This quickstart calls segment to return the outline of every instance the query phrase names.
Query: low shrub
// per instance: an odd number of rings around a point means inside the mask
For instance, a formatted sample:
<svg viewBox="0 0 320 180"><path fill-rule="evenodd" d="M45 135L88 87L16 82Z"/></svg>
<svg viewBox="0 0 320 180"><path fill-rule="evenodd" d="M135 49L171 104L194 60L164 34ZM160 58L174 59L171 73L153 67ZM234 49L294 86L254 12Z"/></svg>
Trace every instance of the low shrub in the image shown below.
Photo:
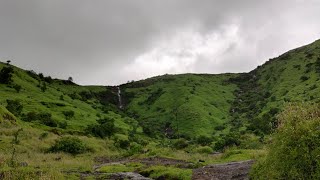
<svg viewBox="0 0 320 180"><path fill-rule="evenodd" d="M188 147L189 144L188 143L185 139L181 138L176 140L173 142L173 147L176 149L183 149L187 147Z"/></svg>
<svg viewBox="0 0 320 180"><path fill-rule="evenodd" d="M205 136L199 136L196 140L197 143L203 146L207 146L211 144L212 142L212 138Z"/></svg>
<svg viewBox="0 0 320 180"><path fill-rule="evenodd" d="M43 124L50 127L57 127L58 125L58 123L53 119L52 118L52 117L51 113L50 113L42 112L44 113L39 113L37 116L38 120Z"/></svg>
<svg viewBox="0 0 320 180"><path fill-rule="evenodd" d="M14 71L12 67L10 66L6 66L8 67L3 67L0 71L0 83L3 84L10 84L12 81L12 75Z"/></svg>
<svg viewBox="0 0 320 180"><path fill-rule="evenodd" d="M23 109L23 107L22 103L18 100L7 100L7 104L6 109L16 116L20 116Z"/></svg>
<svg viewBox="0 0 320 180"><path fill-rule="evenodd" d="M108 137L109 137L114 134L115 130L116 131L114 123L114 119L110 118L102 118L104 119L99 119L97 122L100 124L96 124L90 125L88 126L85 131L97 137L103 138Z"/></svg>
<svg viewBox="0 0 320 180"><path fill-rule="evenodd" d="M229 134L222 136L219 140L218 139L214 145L214 150L219 151L220 151L227 147L235 146L239 146L241 142L240 141L239 136L240 138L240 134L236 132L232 132L228 133Z"/></svg>
<svg viewBox="0 0 320 180"><path fill-rule="evenodd" d="M217 125L214 129L217 131L221 131L225 129L226 127L223 125Z"/></svg>
<svg viewBox="0 0 320 180"><path fill-rule="evenodd" d="M13 86L13 87L16 91L18 93L21 91L22 87L22 86L16 84L14 85Z"/></svg>
<svg viewBox="0 0 320 180"><path fill-rule="evenodd" d="M69 124L65 121L61 121L63 122L58 122L58 127L62 129L66 129L68 125Z"/></svg>
<svg viewBox="0 0 320 180"><path fill-rule="evenodd" d="M203 147L199 147L194 150L195 152L205 154L209 154L213 153L213 149L211 147L207 146L201 146Z"/></svg>
<svg viewBox="0 0 320 180"><path fill-rule="evenodd" d="M221 158L226 159L232 156L242 154L243 153L242 150L241 150L234 148L230 148L226 149Z"/></svg>
<svg viewBox="0 0 320 180"><path fill-rule="evenodd" d="M303 82L308 80L309 78L310 77L304 75L302 76L301 76L300 80L303 81Z"/></svg>
<svg viewBox="0 0 320 180"><path fill-rule="evenodd" d="M62 152L69 153L73 155L81 154L86 152L90 149L78 138L74 137L62 137L62 138L56 141L54 145L50 147L49 152Z"/></svg>
<svg viewBox="0 0 320 180"><path fill-rule="evenodd" d="M136 155L134 154L139 154L143 152L143 146L135 142L131 142L133 143L130 143L130 146L128 150L126 155L129 156Z"/></svg>
<svg viewBox="0 0 320 180"><path fill-rule="evenodd" d="M74 111L70 110L68 111L63 111L63 114L67 120L69 120L74 117L75 113Z"/></svg>
<svg viewBox="0 0 320 180"><path fill-rule="evenodd" d="M320 158L319 160L320 152L320 133L319 129L320 125L320 105L301 104L297 105L290 104L286 108L279 116L279 127L274 135L271 143L268 148L268 152L265 158L259 160L252 170L251 175L252 179L320 179Z"/></svg>
<svg viewBox="0 0 320 180"><path fill-rule="evenodd" d="M28 114L23 115L21 119L24 121L29 122L35 121L39 121L40 123L50 127L58 127L58 123L59 124L59 127L64 128L62 127L66 127L67 124L65 123L59 123L56 120L52 119L52 117L51 113L44 112L38 113L37 113L33 111L31 112L26 113Z"/></svg>
<svg viewBox="0 0 320 180"><path fill-rule="evenodd" d="M130 146L130 141L123 139L117 139L115 142L115 146L122 149L128 149Z"/></svg>

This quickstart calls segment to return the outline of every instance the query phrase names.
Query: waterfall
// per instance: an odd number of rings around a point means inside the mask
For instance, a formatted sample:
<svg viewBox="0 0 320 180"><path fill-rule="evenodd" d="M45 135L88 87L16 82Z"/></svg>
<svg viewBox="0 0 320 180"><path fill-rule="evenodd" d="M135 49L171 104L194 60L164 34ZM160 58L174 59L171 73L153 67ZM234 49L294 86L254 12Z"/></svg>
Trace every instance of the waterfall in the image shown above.
<svg viewBox="0 0 320 180"><path fill-rule="evenodd" d="M123 108L121 94L121 90L119 86L117 87L118 91L118 96L119 108L122 109Z"/></svg>

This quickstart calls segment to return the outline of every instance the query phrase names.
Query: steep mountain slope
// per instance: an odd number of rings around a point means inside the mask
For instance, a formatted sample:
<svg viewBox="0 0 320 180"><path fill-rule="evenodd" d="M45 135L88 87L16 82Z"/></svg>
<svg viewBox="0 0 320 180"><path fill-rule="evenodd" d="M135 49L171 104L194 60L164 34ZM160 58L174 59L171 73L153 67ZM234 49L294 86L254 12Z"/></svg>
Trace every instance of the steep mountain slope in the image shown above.
<svg viewBox="0 0 320 180"><path fill-rule="evenodd" d="M88 86L80 86L66 80L54 80L49 77L44 77L41 73L39 75L32 71L26 71L16 67L2 63L0 63L0 70L4 67L12 67L14 72L12 74L12 81L9 85L5 84L0 84L0 103L3 107L7 107L8 101L18 101L22 107L22 111L17 114L22 120L31 121L33 114L41 114L44 116L50 116L55 121L50 124L51 127L56 127L70 131L83 131L88 125L96 123L96 120L103 117L111 118L115 120L115 125L124 131L128 131L130 127L125 121L124 114L118 110L118 99L116 90L112 87ZM46 127L40 121L40 124L36 120L34 125Z"/></svg>
<svg viewBox="0 0 320 180"><path fill-rule="evenodd" d="M127 101L126 110L131 116L137 118L146 131L155 132L162 134L168 134L168 131L176 136L183 135L189 137L193 137L203 135L211 136L222 131L226 133L231 125L232 131L253 132L259 135L268 134L277 126L276 115L288 102L299 102L303 101L320 102L319 84L320 70L320 40L311 44L288 52L276 58L271 59L263 65L248 73L236 74L206 75L187 74L181 75L165 75L123 85L121 87L124 93L123 98Z"/></svg>
<svg viewBox="0 0 320 180"><path fill-rule="evenodd" d="M236 126L244 126L258 134L265 133L269 133L273 128L277 126L275 115L284 107L286 103L293 102L320 102L319 84L320 72L320 41L317 41L309 45L292 50L276 58L271 59L263 65L248 73L242 74L236 78L230 80L231 82L236 84L240 88L235 93L236 98L232 105L231 113L232 117L232 124Z"/></svg>
<svg viewBox="0 0 320 180"><path fill-rule="evenodd" d="M183 75L168 75L156 77L141 81L131 83L121 86L124 93L124 98L128 103L126 106L127 113L140 120L141 127L142 125L146 131L151 133L156 132L173 136L180 136L195 137L201 135L212 136L215 132L222 125L230 119L229 114L230 104L234 99L233 92L236 88L236 86L227 82L228 79L236 75L230 74L212 75L204 74L185 74Z"/></svg>

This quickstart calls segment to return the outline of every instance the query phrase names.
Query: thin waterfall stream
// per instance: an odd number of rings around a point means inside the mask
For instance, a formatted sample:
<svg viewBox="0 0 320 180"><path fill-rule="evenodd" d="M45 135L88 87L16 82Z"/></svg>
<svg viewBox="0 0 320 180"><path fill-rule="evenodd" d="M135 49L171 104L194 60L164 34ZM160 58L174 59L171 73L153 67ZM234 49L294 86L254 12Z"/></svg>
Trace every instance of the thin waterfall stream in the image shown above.
<svg viewBox="0 0 320 180"><path fill-rule="evenodd" d="M119 108L122 109L123 108L121 94L121 90L119 86L117 87L118 91L118 96Z"/></svg>

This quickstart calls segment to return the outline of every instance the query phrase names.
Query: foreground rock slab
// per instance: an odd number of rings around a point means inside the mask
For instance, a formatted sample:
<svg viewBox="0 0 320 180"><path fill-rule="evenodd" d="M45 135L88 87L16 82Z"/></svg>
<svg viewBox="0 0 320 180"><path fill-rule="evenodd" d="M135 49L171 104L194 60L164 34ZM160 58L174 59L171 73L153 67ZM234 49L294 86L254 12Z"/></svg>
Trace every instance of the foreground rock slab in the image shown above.
<svg viewBox="0 0 320 180"><path fill-rule="evenodd" d="M137 173L129 172L125 172L123 173L117 173L111 174L108 178L108 179L113 180L152 180L149 178L147 178Z"/></svg>
<svg viewBox="0 0 320 180"><path fill-rule="evenodd" d="M133 172L128 172L110 173L100 173L96 172L94 173L87 173L80 174L80 180L84 180L88 178L89 177L96 179L103 180L153 180L149 178L147 178L137 173Z"/></svg>
<svg viewBox="0 0 320 180"><path fill-rule="evenodd" d="M251 168L254 162L255 161L251 160L247 161L235 162L223 164L210 165L202 167L203 168L194 169L192 179L195 180L247 180L249 179L248 175Z"/></svg>

